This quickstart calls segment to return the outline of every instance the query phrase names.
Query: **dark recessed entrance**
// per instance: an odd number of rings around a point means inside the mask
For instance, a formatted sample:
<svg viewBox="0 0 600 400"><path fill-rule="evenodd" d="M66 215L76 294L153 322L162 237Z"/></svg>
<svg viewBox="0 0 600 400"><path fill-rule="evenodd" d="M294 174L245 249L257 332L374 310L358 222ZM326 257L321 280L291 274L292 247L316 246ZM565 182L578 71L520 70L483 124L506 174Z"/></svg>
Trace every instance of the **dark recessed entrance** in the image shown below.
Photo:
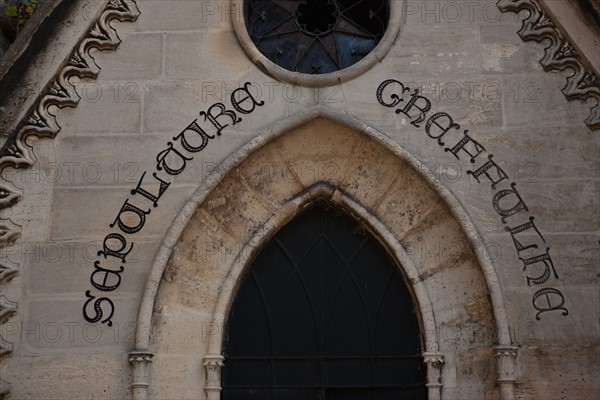
<svg viewBox="0 0 600 400"><path fill-rule="evenodd" d="M349 400L426 399L425 367L422 363L420 333L411 297L398 268L384 248L357 221L325 204L320 204L305 211L275 235L254 261L242 279L228 319L224 350L225 362L222 378L222 399L227 400Z"/></svg>

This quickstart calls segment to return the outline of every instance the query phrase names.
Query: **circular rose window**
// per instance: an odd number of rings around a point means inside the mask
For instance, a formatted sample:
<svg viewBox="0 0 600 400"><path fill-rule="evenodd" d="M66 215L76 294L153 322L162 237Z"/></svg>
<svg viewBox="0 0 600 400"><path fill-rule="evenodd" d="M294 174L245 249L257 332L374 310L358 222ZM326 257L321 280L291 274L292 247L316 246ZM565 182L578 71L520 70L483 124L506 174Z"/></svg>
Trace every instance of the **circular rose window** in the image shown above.
<svg viewBox="0 0 600 400"><path fill-rule="evenodd" d="M251 40L259 51L272 62L290 71L306 74L326 74L347 68L361 60L375 48L383 36L388 26L390 13L388 0L245 0L244 5L245 25Z"/></svg>

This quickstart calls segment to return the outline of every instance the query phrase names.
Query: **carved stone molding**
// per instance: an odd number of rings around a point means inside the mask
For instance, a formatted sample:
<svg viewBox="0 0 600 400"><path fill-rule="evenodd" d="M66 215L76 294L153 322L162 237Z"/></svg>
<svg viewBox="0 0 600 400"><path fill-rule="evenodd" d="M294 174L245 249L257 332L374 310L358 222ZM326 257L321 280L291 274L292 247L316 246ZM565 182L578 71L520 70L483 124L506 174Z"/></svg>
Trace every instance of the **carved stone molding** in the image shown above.
<svg viewBox="0 0 600 400"><path fill-rule="evenodd" d="M20 237L20 233L19 226L15 224L10 220L0 219L0 248L13 242ZM5 258L0 258L0 285L4 285L18 274L18 266L13 264ZM0 299L0 324L5 322L16 313L16 308L17 304L9 301L3 296ZM12 344L7 342L0 335L0 363L12 354ZM10 392L10 385L6 382L0 379L0 400L3 400L6 395Z"/></svg>
<svg viewBox="0 0 600 400"><path fill-rule="evenodd" d="M39 95L31 112L6 139L0 150L0 171L8 167L20 168L32 166L36 159L26 141L29 136L47 137L54 138L61 128L54 115L49 112L50 107L55 106L59 108L76 107L80 99L74 87L68 80L72 77L95 79L101 70L90 53L91 49L106 50L115 50L121 41L115 29L110 25L111 21L135 21L140 13L134 0L109 0L94 26L74 49L54 78ZM0 219L0 247L6 246L20 237L20 227L8 219ZM12 206L21 199L21 193L3 180L0 184L0 210ZM4 284L18 274L18 267L0 259L0 284ZM16 304L7 301L4 297L0 297L0 323L2 323L16 312ZM0 361L10 355L12 347L0 343ZM0 400L9 393L10 386L0 379Z"/></svg>
<svg viewBox="0 0 600 400"><path fill-rule="evenodd" d="M20 237L20 226L16 225L12 221L8 219L4 219L0 218L0 247L4 247L13 242Z"/></svg>
<svg viewBox="0 0 600 400"><path fill-rule="evenodd" d="M518 12L525 10L529 13L528 17L522 22L522 26L518 33L524 41L550 42L540 62L545 71L562 71L570 68L574 73L567 78L566 86L561 90L568 100L584 100L591 98L596 99L596 105L591 108L590 115L585 122L590 129L595 130L600 129L600 78L596 72L585 64L578 52L560 31L556 24L549 18L540 6L537 0L499 0L497 6L503 12Z"/></svg>
<svg viewBox="0 0 600 400"><path fill-rule="evenodd" d="M16 310L16 303L11 302L3 296L1 296L0 299L0 324L6 322L11 316L15 314Z"/></svg>
<svg viewBox="0 0 600 400"><path fill-rule="evenodd" d="M0 338L0 361L1 361L6 357L7 357L11 354L13 345L5 340L1 337Z"/></svg>
<svg viewBox="0 0 600 400"><path fill-rule="evenodd" d="M514 400L514 386L516 379L516 362L518 347L510 346L496 346L494 349L495 355L497 362L497 367L498 377L497 381L501 390L501 400Z"/></svg>
<svg viewBox="0 0 600 400"><path fill-rule="evenodd" d="M206 373L206 384L205 388L207 396L207 400L220 400L221 384L221 372L223 365L224 357L221 355L207 355L204 359L204 365Z"/></svg>
<svg viewBox="0 0 600 400"><path fill-rule="evenodd" d="M117 48L121 41L116 31L110 24L112 20L123 21L135 21L140 13L134 0L109 0L98 21L73 51L55 77L38 98L33 109L30 113L9 136L0 150L0 171L7 167L21 168L31 166L35 161L35 156L26 141L29 136L48 137L53 138L61 129L54 115L49 112L50 107L55 106L59 108L70 107L76 107L80 99L74 87L68 80L72 77L95 79L101 70L90 53L91 49L106 50L113 50ZM19 192L3 182L0 186L0 209L8 207L18 201L21 196Z"/></svg>
<svg viewBox="0 0 600 400"><path fill-rule="evenodd" d="M442 384L441 379L442 369L444 362L444 356L442 353L434 352L425 352L423 355L424 361L427 365L427 376L428 400L441 400L441 392Z"/></svg>
<svg viewBox="0 0 600 400"><path fill-rule="evenodd" d="M5 298L3 295L0 299L0 324L4 323L12 316L16 313L16 303L11 302ZM12 352L12 343L7 342L0 336L0 362L9 357ZM9 393L10 389L10 385L6 382L0 379L0 400L4 399L4 397Z"/></svg>
<svg viewBox="0 0 600 400"><path fill-rule="evenodd" d="M7 342L0 336L0 363L4 358L9 357L12 352L12 343ZM7 395L10 390L9 384L1 379L0 380L0 400L4 399L4 396Z"/></svg>
<svg viewBox="0 0 600 400"><path fill-rule="evenodd" d="M21 193L15 189L9 187L5 185L5 186L0 185L0 209L8 207L17 202L21 197Z"/></svg>
<svg viewBox="0 0 600 400"><path fill-rule="evenodd" d="M9 282L12 278L16 276L18 272L18 267L5 258L4 259L0 258L0 285Z"/></svg>
<svg viewBox="0 0 600 400"><path fill-rule="evenodd" d="M4 400L5 396L10 392L10 387L7 382L6 382L1 379L0 380L0 400Z"/></svg>

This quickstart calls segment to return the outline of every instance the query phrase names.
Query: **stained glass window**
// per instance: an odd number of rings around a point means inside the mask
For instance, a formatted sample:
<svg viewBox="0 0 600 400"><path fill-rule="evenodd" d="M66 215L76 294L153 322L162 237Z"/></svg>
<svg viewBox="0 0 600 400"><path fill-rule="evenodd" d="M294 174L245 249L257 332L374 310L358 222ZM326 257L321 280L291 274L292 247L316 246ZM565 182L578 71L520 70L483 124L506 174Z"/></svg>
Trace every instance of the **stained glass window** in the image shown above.
<svg viewBox="0 0 600 400"><path fill-rule="evenodd" d="M244 8L246 26L251 39L261 53L278 65L288 70L308 74L322 74L329 73L349 67L364 58L379 43L387 28L389 20L389 0L246 0Z"/></svg>

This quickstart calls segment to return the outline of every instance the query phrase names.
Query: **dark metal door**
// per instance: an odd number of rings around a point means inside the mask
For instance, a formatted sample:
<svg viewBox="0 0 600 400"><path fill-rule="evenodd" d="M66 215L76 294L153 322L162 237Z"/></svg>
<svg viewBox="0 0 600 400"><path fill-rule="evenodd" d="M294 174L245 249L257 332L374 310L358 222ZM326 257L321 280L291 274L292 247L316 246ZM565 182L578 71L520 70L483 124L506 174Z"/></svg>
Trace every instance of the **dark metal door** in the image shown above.
<svg viewBox="0 0 600 400"><path fill-rule="evenodd" d="M228 319L224 350L225 362L222 378L222 400L381 400L426 399L425 367L421 360L421 345L419 329L411 297L397 266L382 246L352 218L322 203L307 210L278 232L259 254L242 279Z"/></svg>

